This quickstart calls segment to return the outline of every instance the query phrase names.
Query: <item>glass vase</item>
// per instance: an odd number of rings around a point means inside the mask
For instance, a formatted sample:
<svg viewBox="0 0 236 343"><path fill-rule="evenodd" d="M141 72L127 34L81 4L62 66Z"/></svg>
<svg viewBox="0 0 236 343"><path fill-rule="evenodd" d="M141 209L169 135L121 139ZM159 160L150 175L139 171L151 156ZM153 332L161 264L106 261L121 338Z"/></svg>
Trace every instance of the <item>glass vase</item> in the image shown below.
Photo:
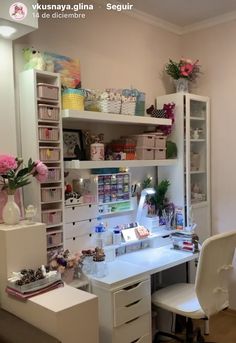
<svg viewBox="0 0 236 343"><path fill-rule="evenodd" d="M19 223L20 221L20 211L19 207L16 203L14 198L14 194L8 194L8 198L6 203L4 207L3 206L2 216L4 223L10 225L14 225Z"/></svg>
<svg viewBox="0 0 236 343"><path fill-rule="evenodd" d="M189 92L188 85L188 79L184 78L180 78L177 80L175 80L176 91L177 93L182 92Z"/></svg>

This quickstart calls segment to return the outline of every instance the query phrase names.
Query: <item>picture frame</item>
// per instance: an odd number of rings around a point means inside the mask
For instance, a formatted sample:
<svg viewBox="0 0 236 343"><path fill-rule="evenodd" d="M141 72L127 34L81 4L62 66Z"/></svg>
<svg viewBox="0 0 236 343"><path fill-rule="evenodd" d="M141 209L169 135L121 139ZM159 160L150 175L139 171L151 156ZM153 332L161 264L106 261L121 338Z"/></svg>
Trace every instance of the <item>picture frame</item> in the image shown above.
<svg viewBox="0 0 236 343"><path fill-rule="evenodd" d="M65 161L76 160L83 160L84 156L83 144L82 131L77 129L63 129L63 157Z"/></svg>

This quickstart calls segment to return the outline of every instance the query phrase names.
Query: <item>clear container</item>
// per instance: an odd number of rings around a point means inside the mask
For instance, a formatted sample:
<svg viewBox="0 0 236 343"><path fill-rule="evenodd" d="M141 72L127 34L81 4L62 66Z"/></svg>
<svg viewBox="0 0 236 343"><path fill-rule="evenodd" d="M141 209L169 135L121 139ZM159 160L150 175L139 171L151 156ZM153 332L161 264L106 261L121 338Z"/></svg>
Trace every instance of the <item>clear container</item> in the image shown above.
<svg viewBox="0 0 236 343"><path fill-rule="evenodd" d="M114 245L118 245L121 244L121 234L120 230L113 230L113 243Z"/></svg>
<svg viewBox="0 0 236 343"><path fill-rule="evenodd" d="M108 270L107 263L104 261L96 261L94 262L95 266L95 275L97 278L101 278L107 276L108 274Z"/></svg>

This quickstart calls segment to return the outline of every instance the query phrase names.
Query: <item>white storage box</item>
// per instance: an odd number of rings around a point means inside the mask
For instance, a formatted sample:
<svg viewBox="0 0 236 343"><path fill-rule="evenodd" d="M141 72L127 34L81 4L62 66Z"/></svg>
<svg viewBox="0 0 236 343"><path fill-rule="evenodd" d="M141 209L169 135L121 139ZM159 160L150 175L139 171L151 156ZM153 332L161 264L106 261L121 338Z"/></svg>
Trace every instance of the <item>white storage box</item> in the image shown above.
<svg viewBox="0 0 236 343"><path fill-rule="evenodd" d="M154 151L156 151L152 148L144 147L136 147L136 155L138 160L153 160L154 158Z"/></svg>
<svg viewBox="0 0 236 343"><path fill-rule="evenodd" d="M53 168L55 167L51 168L48 168L48 177L46 181L47 182L53 182L60 181L61 177L61 169L58 167Z"/></svg>
<svg viewBox="0 0 236 343"><path fill-rule="evenodd" d="M59 108L58 106L43 104L38 104L38 118L41 120L58 121L59 119Z"/></svg>
<svg viewBox="0 0 236 343"><path fill-rule="evenodd" d="M126 102L122 102L121 107L121 114L128 115L134 115L135 113L136 101L124 101Z"/></svg>
<svg viewBox="0 0 236 343"><path fill-rule="evenodd" d="M161 136L156 135L155 138L155 148L161 149L165 149L166 147L166 136L163 136L159 135Z"/></svg>
<svg viewBox="0 0 236 343"><path fill-rule="evenodd" d="M131 136L135 139L137 147L141 146L143 147L154 148L155 146L155 135L151 135L141 134L143 135L139 135Z"/></svg>
<svg viewBox="0 0 236 343"><path fill-rule="evenodd" d="M40 160L45 161L43 162L52 161L59 161L60 159L60 148L52 147L40 147L39 150Z"/></svg>
<svg viewBox="0 0 236 343"><path fill-rule="evenodd" d="M58 141L59 139L59 128L54 127L50 126L39 126L38 128L38 132L39 140L42 141Z"/></svg>
<svg viewBox="0 0 236 343"><path fill-rule="evenodd" d="M58 245L62 243L62 233L60 232L58 233L54 233L47 235L47 242L48 246L53 245Z"/></svg>
<svg viewBox="0 0 236 343"><path fill-rule="evenodd" d="M62 221L62 210L58 209L54 209L56 210L43 210L42 213L42 222L48 225L53 225L60 224Z"/></svg>
<svg viewBox="0 0 236 343"><path fill-rule="evenodd" d="M166 159L166 149L155 149L154 158L156 160Z"/></svg>
<svg viewBox="0 0 236 343"><path fill-rule="evenodd" d="M54 188L50 187L43 187L45 188L41 188L41 196L42 202L51 202L58 201L62 199L62 191L61 187Z"/></svg>
<svg viewBox="0 0 236 343"><path fill-rule="evenodd" d="M42 83L38 83L37 86L37 92L38 98L48 99L53 100L58 100L59 96L59 87L51 84Z"/></svg>

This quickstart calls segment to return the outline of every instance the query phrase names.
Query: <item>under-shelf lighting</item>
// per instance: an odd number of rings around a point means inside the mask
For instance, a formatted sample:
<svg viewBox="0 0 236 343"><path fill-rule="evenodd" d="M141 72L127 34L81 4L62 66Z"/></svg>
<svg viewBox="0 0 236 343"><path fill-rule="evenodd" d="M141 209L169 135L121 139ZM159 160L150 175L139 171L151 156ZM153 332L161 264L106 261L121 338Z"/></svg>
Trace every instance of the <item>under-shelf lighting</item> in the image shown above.
<svg viewBox="0 0 236 343"><path fill-rule="evenodd" d="M5 38L8 38L16 32L16 29L10 26L0 25L0 35Z"/></svg>
<svg viewBox="0 0 236 343"><path fill-rule="evenodd" d="M152 195L156 193L156 192L154 188L146 188L142 190L140 199L137 212L136 221L139 225L141 219L142 213L143 208L145 201L147 195Z"/></svg>

